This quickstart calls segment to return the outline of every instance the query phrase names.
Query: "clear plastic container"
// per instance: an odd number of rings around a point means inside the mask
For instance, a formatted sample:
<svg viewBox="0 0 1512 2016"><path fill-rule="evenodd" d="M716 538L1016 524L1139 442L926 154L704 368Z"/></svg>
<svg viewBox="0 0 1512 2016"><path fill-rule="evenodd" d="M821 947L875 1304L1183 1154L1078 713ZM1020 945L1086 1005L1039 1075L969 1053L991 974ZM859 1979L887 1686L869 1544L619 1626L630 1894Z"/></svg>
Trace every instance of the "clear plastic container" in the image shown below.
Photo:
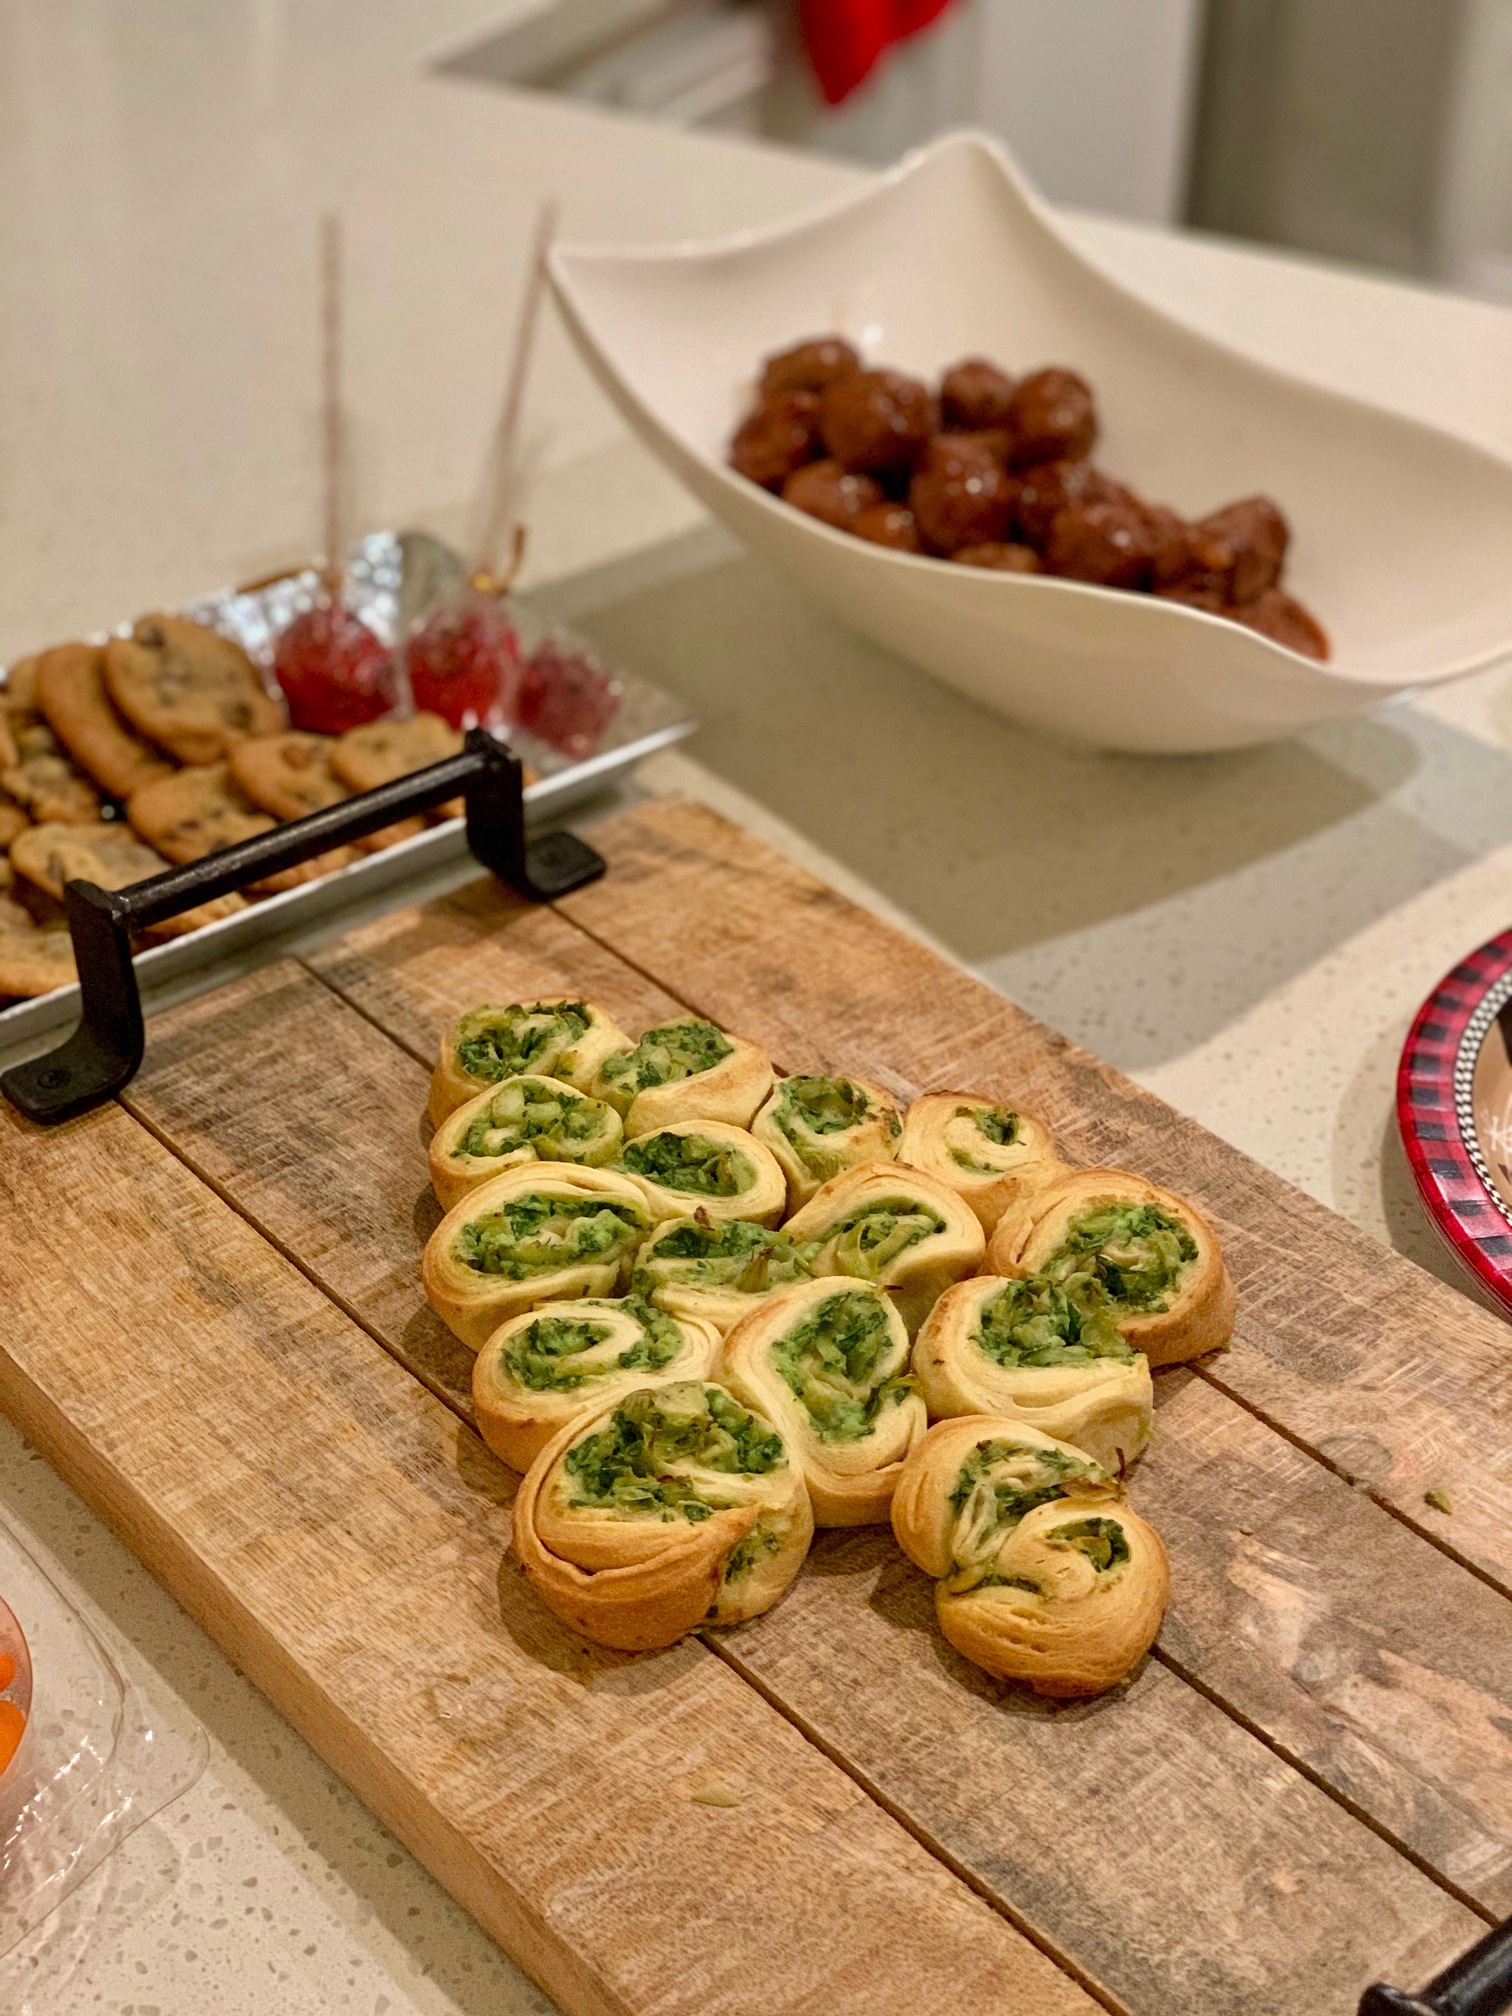
<svg viewBox="0 0 1512 2016"><path fill-rule="evenodd" d="M19 1748L0 1778L0 1955L14 1947L143 1823L192 1786L204 1769L209 1747L202 1729L170 1727L141 1690L124 1675L101 1640L52 1582L7 1521L0 1517L0 1646L16 1660L16 1676L0 1693L16 1701L29 1718Z"/></svg>

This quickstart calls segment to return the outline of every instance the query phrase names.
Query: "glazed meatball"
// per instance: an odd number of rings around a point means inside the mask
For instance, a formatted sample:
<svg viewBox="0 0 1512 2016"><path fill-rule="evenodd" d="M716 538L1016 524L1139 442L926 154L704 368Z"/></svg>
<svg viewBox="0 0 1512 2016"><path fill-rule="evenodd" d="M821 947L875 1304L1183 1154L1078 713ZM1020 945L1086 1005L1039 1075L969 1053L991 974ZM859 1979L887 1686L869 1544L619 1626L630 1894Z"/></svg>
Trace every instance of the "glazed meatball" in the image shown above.
<svg viewBox="0 0 1512 2016"><path fill-rule="evenodd" d="M806 464L788 479L781 490L784 501L840 530L851 531L860 512L884 501L884 494L880 485L870 477L849 471L832 458Z"/></svg>
<svg viewBox="0 0 1512 2016"><path fill-rule="evenodd" d="M1148 582L1152 550L1151 537L1138 510L1125 501L1105 501L1067 507L1055 515L1043 552L1047 571L1072 579L1117 588L1137 588Z"/></svg>
<svg viewBox="0 0 1512 2016"><path fill-rule="evenodd" d="M927 387L918 380L891 370L854 371L832 383L821 396L820 431L827 452L851 469L874 473L912 464L935 427L935 406Z"/></svg>
<svg viewBox="0 0 1512 2016"><path fill-rule="evenodd" d="M822 392L835 380L859 369L860 359L854 348L839 337L822 337L805 341L786 351L772 355L765 360L759 392L764 399L790 392Z"/></svg>
<svg viewBox="0 0 1512 2016"><path fill-rule="evenodd" d="M794 392L763 401L738 428L731 443L730 462L737 472L764 487L778 489L794 471L813 459L819 452L818 418L820 402L815 394Z"/></svg>
<svg viewBox="0 0 1512 2016"><path fill-rule="evenodd" d="M1029 544L1042 548L1049 535L1051 525L1058 512L1072 506L1125 500L1123 487L1088 462L1061 459L1041 464L1026 471L1020 479L1015 508L1017 527Z"/></svg>
<svg viewBox="0 0 1512 2016"><path fill-rule="evenodd" d="M1021 380L1011 396L1006 420L1012 439L1011 461L1016 468L1057 459L1082 459L1090 453L1097 431L1093 394L1086 381L1074 372L1047 367Z"/></svg>
<svg viewBox="0 0 1512 2016"><path fill-rule="evenodd" d="M1300 654L1326 661L1331 655L1327 634L1305 606L1277 587L1269 587L1248 604L1228 608L1223 613Z"/></svg>
<svg viewBox="0 0 1512 2016"><path fill-rule="evenodd" d="M1231 602L1247 604L1278 583L1289 540L1289 528L1279 509L1265 496L1256 496L1235 502L1200 521L1196 530L1228 546L1233 556L1228 591Z"/></svg>
<svg viewBox="0 0 1512 2016"><path fill-rule="evenodd" d="M1004 540L1012 515L1014 486L1003 466L977 436L944 434L931 438L917 462L909 488L909 501L922 539L931 550L948 555L959 547Z"/></svg>
<svg viewBox="0 0 1512 2016"><path fill-rule="evenodd" d="M906 505L884 502L862 510L849 528L855 535L870 542L904 552L917 553L922 552L922 544L913 513Z"/></svg>
<svg viewBox="0 0 1512 2016"><path fill-rule="evenodd" d="M950 556L954 562L986 570L1020 573L1040 572L1040 559L1034 549L1020 543L984 542L959 549Z"/></svg>
<svg viewBox="0 0 1512 2016"><path fill-rule="evenodd" d="M1188 523L1169 507L1133 500L1143 516L1152 541L1151 579L1155 592L1180 585L1216 593L1220 600L1225 598L1234 562L1234 552L1224 541L1198 525Z"/></svg>
<svg viewBox="0 0 1512 2016"><path fill-rule="evenodd" d="M940 397L943 422L949 430L967 432L1006 428L1015 382L989 361L979 358L964 360L946 372L942 380Z"/></svg>

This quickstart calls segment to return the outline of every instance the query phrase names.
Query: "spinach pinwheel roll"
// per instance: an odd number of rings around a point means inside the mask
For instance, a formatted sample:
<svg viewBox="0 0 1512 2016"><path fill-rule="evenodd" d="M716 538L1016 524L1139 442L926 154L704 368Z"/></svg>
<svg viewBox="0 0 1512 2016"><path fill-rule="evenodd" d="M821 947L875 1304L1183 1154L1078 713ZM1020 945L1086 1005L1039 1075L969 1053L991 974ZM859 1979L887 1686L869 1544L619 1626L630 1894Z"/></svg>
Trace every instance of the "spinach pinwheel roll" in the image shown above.
<svg viewBox="0 0 1512 2016"><path fill-rule="evenodd" d="M978 1414L936 1424L906 1462L892 1504L892 1522L898 1542L910 1559L936 1579L936 1612L944 1636L961 1654L986 1671L1052 1697L1070 1698L1100 1694L1126 1677L1148 1650L1160 1628L1169 1590L1169 1564L1158 1534L1120 1499L1108 1475L1079 1449L1011 1420Z"/></svg>
<svg viewBox="0 0 1512 2016"><path fill-rule="evenodd" d="M1191 1203L1131 1172L1102 1168L1071 1172L1031 1200L1020 1222L1005 1221L993 1238L987 1261L992 1271L1036 1273L1063 1290L1073 1301L1084 1302L1094 1287L1104 1295L1122 1335L1157 1367L1194 1358L1229 1342L1237 1300L1214 1229Z"/></svg>
<svg viewBox="0 0 1512 2016"><path fill-rule="evenodd" d="M809 1277L804 1258L787 1233L745 1220L714 1220L706 1213L661 1224L637 1255L632 1283L634 1291L681 1320L696 1318L712 1323L722 1336L776 1289Z"/></svg>
<svg viewBox="0 0 1512 2016"><path fill-rule="evenodd" d="M1083 1450L1116 1476L1137 1459L1152 1434L1153 1387L1147 1360L1121 1334L1105 1296L1094 1290L1076 1299L1041 1275L1016 1278L988 1275L961 1282L944 1292L917 1335L912 1365L931 1418L988 1413L1022 1421Z"/></svg>
<svg viewBox="0 0 1512 2016"><path fill-rule="evenodd" d="M468 1100L442 1120L430 1143L429 1164L432 1187L444 1208L450 1208L475 1187L506 1170L540 1160L597 1166L612 1162L620 1150L623 1130L619 1116L610 1106L552 1077L529 1074L508 1078Z"/></svg>
<svg viewBox="0 0 1512 2016"><path fill-rule="evenodd" d="M896 1104L884 1090L867 1082L839 1076L794 1075L780 1079L753 1122L751 1131L772 1150L787 1177L789 1206L795 1210L809 1200L822 1183L852 1167L894 1157L902 1123Z"/></svg>
<svg viewBox="0 0 1512 2016"><path fill-rule="evenodd" d="M703 1380L712 1376L720 1345L719 1332L697 1319L678 1320L633 1296L618 1300L587 1298L556 1302L539 1311L527 1311L509 1319L486 1340L475 1362L472 1387L477 1426L487 1444L512 1467L524 1471L556 1433L571 1422L598 1413L641 1387L670 1380Z"/></svg>
<svg viewBox="0 0 1512 2016"><path fill-rule="evenodd" d="M854 1526L886 1521L903 1460L927 1430L925 1407L908 1375L909 1342L904 1323L885 1292L869 1283L828 1279L800 1283L774 1293L740 1322L724 1342L720 1376L734 1395L772 1421L804 1474L817 1526Z"/></svg>
<svg viewBox="0 0 1512 2016"><path fill-rule="evenodd" d="M605 1058L629 1048L629 1039L602 1009L588 1001L565 996L551 996L499 1006L483 1005L463 1014L443 1035L432 1081L427 1113L437 1127L451 1112L489 1086L507 1078L530 1074L547 1075L587 1091Z"/></svg>
<svg viewBox="0 0 1512 2016"><path fill-rule="evenodd" d="M615 1106L625 1119L627 1135L638 1136L686 1119L714 1120L747 1129L771 1087L773 1075L770 1059L759 1047L725 1031L706 1019L689 1014L647 1030L635 1045L603 1058L590 1090Z"/></svg>
<svg viewBox="0 0 1512 2016"><path fill-rule="evenodd" d="M472 1190L448 1212L427 1242L422 1261L422 1284L433 1310L475 1352L507 1318L546 1302L615 1293L627 1286L635 1254L650 1230L651 1216L637 1186L616 1172L560 1163L538 1162L507 1171Z"/></svg>
<svg viewBox="0 0 1512 2016"><path fill-rule="evenodd" d="M633 1652L668 1646L699 1625L736 1623L770 1609L799 1570L812 1538L813 1519L801 1471L772 1425L716 1384L683 1381L635 1390L593 1417L567 1425L532 1462L513 1505L514 1544L526 1576L556 1615L586 1638Z"/></svg>
<svg viewBox="0 0 1512 2016"><path fill-rule="evenodd" d="M979 1221L957 1193L934 1177L887 1161L862 1165L826 1182L808 1203L788 1220L784 1230L800 1249L810 1272L817 1276L844 1275L877 1283L890 1294L912 1336L945 1288L975 1271L982 1261L985 1241Z"/></svg>
<svg viewBox="0 0 1512 2016"><path fill-rule="evenodd" d="M944 1092L923 1095L906 1109L896 1159L937 1178L959 1193L975 1212L988 1235L1009 1210L1067 1172L1048 1127L1031 1113L972 1094Z"/></svg>
<svg viewBox="0 0 1512 2016"><path fill-rule="evenodd" d="M616 1166L638 1186L655 1221L702 1212L709 1220L738 1219L771 1226L781 1217L787 1196L784 1175L771 1151L742 1128L715 1121L683 1120L626 1141Z"/></svg>

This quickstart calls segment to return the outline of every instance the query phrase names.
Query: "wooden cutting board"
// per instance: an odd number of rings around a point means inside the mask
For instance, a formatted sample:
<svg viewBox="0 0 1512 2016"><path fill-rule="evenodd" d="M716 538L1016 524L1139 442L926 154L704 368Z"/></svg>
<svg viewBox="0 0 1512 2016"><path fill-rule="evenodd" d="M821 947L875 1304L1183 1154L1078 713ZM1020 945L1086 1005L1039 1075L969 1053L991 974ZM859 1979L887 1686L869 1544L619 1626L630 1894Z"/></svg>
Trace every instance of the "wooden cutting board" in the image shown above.
<svg viewBox="0 0 1512 2016"><path fill-rule="evenodd" d="M7 1412L329 1761L570 2016L962 2016L1088 2016L1099 2006L1151 2016L1346 2016L1371 1978L1415 1985L1512 1907L1512 1354L1504 1325L707 811L662 801L597 826L610 876L551 910L525 909L487 879L186 1005L150 1025L147 1067L119 1103L47 1132L0 1106L0 1397ZM468 1358L418 1293L419 1251L439 1215L426 1187L422 1106L438 1031L464 1006L540 991L587 992L633 1030L685 1003L766 1044L784 1069L854 1071L895 1089L976 1088L1042 1108L1074 1159L1125 1163L1196 1197L1219 1225L1241 1296L1233 1349L1157 1378L1159 1436L1130 1493L1169 1543L1175 1590L1160 1645L1127 1689L1087 1706L1040 1707L955 1658L934 1630L930 1587L880 1530L821 1535L806 1572L773 1614L735 1632L637 1658L583 1645L541 1608L507 1552L512 1479L469 1426Z"/></svg>

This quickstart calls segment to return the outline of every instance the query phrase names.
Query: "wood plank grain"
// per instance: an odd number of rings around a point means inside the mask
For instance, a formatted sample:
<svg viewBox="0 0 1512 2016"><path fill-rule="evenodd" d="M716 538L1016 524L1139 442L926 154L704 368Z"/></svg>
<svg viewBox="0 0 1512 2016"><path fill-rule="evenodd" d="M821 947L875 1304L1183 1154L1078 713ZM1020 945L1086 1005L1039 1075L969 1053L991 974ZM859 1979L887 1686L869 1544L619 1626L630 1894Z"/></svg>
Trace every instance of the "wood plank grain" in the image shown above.
<svg viewBox="0 0 1512 2016"><path fill-rule="evenodd" d="M425 1071L324 990L286 966L157 1019L148 1067L128 1093L136 1110L408 1364L426 1320L414 1281L420 1242L434 1217L423 1205L425 1169L413 1118L424 1097ZM1188 1667L1278 1741L1292 1740L1308 1767L1493 1908L1512 1853L1512 1824L1493 1787L1497 1714L1512 1719L1505 1659L1510 1620L1503 1601L1209 1388L1195 1385L1197 1397L1260 1443L1246 1511L1256 1533L1291 1529L1287 1464L1310 1473L1341 1500L1350 1547L1402 1548L1427 1577L1437 1632L1447 1631L1446 1649L1431 1677L1471 1673L1478 1682L1489 1756L1482 1802L1468 1806L1445 1769L1434 1694L1413 1703L1405 1738L1384 1715L1382 1742L1374 1743L1368 1709L1347 1741L1333 1745L1306 1671L1288 1671L1289 1643L1253 1631L1245 1660L1228 1656L1229 1618L1207 1593L1225 1589L1236 1542L1209 1449L1197 1441L1189 1479L1175 1456L1192 1577L1179 1576L1175 1620ZM1211 1870L1217 1857L1232 1889L1253 1866L1306 1864L1311 1905L1343 1922L1356 1918L1350 1884L1312 1876L1324 1840L1335 1866L1377 1867L1381 1846L1304 1784L1300 1812L1253 1805L1245 1787L1278 1768L1264 1748L1193 1697L1203 1737L1177 1768L1164 1764L1170 1687L1150 1704L1141 1692L1128 1708L1105 1768L1188 1771L1204 1802L1222 1785L1243 1818L1218 1836L1193 1831L1176 1853L1190 1894L1170 1938L1193 1965L1226 1937ZM1014 1870L1003 1899L1076 1957L1098 1950L1110 1899L1087 1887L1052 1839L1043 1855ZM1321 1546L1301 1547L1300 1567L1315 1584L1312 1656L1337 1648L1341 1685L1358 1645L1344 1609L1356 1586L1336 1574L1332 1535L1320 1526ZM913 1824L930 1828L940 1812L916 1784L914 1753L900 1749L878 1781L884 1797ZM1424 1600L1411 1575L1387 1580L1377 1608L1405 1645L1421 1640ZM785 1679L771 1691L839 1756L849 1756L850 1731L832 1700L788 1699ZM978 1731L960 1768L995 1805L1004 1796L1002 1747ZM1121 1867L1142 1858L1144 1816L1120 1809L1101 1824ZM1341 1974L1340 2008L1357 1992L1371 1961L1348 1947L1331 1955ZM983 1882L996 1880L958 1833L930 1837ZM1043 1775L1054 1777L1065 1730L1035 1729ZM1268 1958L1287 1993L1296 1937L1287 1927ZM436 1386L466 1413L468 1356L455 1349L455 1377ZM320 1071L327 1123L312 1129L308 1085ZM506 959L515 914L501 902L495 958ZM1163 1524L1158 1472L1140 1503ZM759 1670L765 1623L740 1639ZM1122 1995L1152 1993L1148 1977L1109 1982ZM919 1684L953 1691L930 1667ZM611 1011L625 1012L615 990L600 989ZM1461 1632L1457 1608L1468 1591L1471 1611ZM1435 1638L1429 1633L1422 1654L1432 1669Z"/></svg>
<svg viewBox="0 0 1512 2016"><path fill-rule="evenodd" d="M997 993L857 907L702 806L659 800L604 823L594 832L611 874L559 906L603 943L713 1016L767 1040L793 1069L836 1068L875 1076L889 1058L908 1057L913 1083L925 1088L967 1086L1023 1098L1044 1111L1075 1160L1127 1164L1199 1199L1219 1224L1241 1301L1234 1346L1203 1367L1209 1378L1459 1557L1512 1590L1512 1360L1505 1324L1028 1016ZM1425 1489L1449 1486L1453 1516L1426 1507Z"/></svg>
<svg viewBox="0 0 1512 2016"><path fill-rule="evenodd" d="M1046 2016L1095 2016L1087 1995L696 1642L640 1660L586 1648L549 1617L503 1560L512 1480L470 1433L134 1120L111 1107L47 1133L0 1113L0 1288L8 1314L0 1367L6 1410L331 1763L571 2016L865 2015L1005 2007ZM737 1804L701 1803L712 1786L729 1787Z"/></svg>

